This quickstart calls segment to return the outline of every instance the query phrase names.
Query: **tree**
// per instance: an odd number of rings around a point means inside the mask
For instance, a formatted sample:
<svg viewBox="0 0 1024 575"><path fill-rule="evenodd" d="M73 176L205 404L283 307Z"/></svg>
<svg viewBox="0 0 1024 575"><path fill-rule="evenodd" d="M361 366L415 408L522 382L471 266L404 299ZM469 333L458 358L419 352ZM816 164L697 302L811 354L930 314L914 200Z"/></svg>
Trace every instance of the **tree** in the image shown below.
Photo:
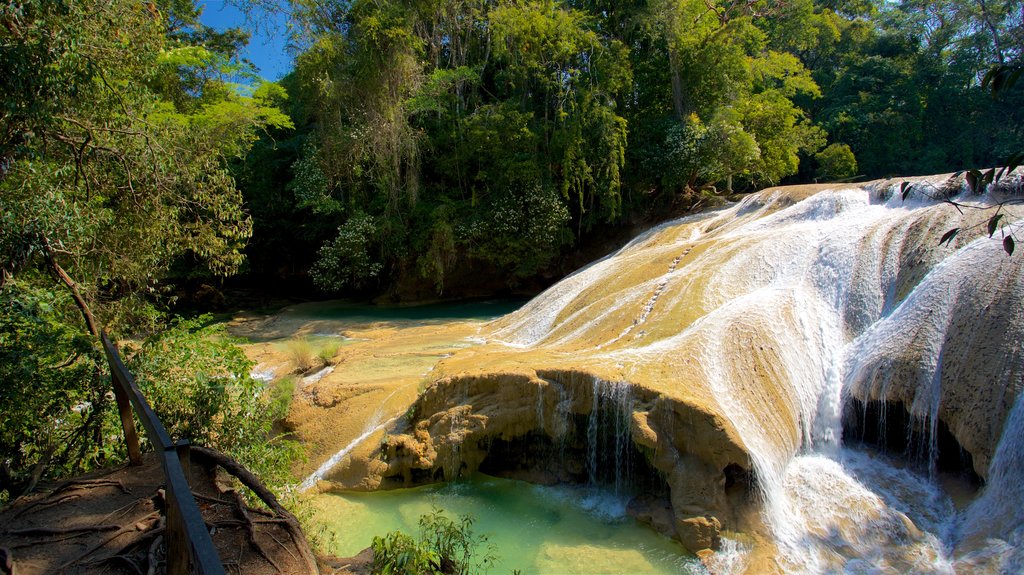
<svg viewBox="0 0 1024 575"><path fill-rule="evenodd" d="M197 23L194 3L179 0L148 5L123 0L66 2L56 0L29 0L0 6L0 101L3 107L0 117L0 293L4 302L2 321L14 331L2 342L8 358L21 364L2 381L7 394L39 389L40 394L24 406L43 405L37 414L4 415L18 431L58 441L58 450L50 440L28 443L20 455L7 454L3 462L9 477L41 474L46 468L68 472L88 467L106 457L101 431L107 403L98 383L104 368L94 340L78 338L83 332L96 336L103 326L133 334L154 327L162 315L153 305L175 263L183 261L222 276L238 271L251 226L227 162L246 153L261 128L291 124L277 107L285 95L276 85L261 85L246 95L228 79L245 71L234 59L240 36L214 34ZM72 300L81 318L77 323L68 306ZM54 280L67 295L54 290Z"/></svg>
<svg viewBox="0 0 1024 575"><path fill-rule="evenodd" d="M5 279L29 268L49 269L72 290L84 311L101 299L125 299L155 288L176 258L190 257L220 276L236 272L242 260L241 249L252 228L225 161L244 153L262 127L290 123L275 105L283 93L273 85L260 86L251 96L241 96L216 74L221 56L201 46L184 45L167 37L166 21L132 2L84 2L66 6L58 2L40 0L5 9L4 60L8 68L2 96L7 109L2 119L0 149L5 167L0 186L7 221L0 242ZM207 70L208 79L195 83L196 69ZM172 76L190 81L173 85ZM103 315L115 315L112 309L101 308Z"/></svg>
<svg viewBox="0 0 1024 575"><path fill-rule="evenodd" d="M818 164L817 173L818 177L833 180L840 180L853 177L857 174L857 164L855 156L848 145L833 143L814 156Z"/></svg>

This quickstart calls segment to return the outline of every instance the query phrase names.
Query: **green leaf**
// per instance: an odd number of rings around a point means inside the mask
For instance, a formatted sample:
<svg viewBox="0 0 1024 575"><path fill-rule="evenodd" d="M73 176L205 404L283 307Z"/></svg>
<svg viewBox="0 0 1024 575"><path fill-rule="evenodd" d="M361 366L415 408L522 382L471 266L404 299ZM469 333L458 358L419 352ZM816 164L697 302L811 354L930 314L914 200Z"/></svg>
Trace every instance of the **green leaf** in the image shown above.
<svg viewBox="0 0 1024 575"><path fill-rule="evenodd" d="M1024 69L1018 66L1013 71L1009 73L1005 81L1004 80L1003 88L1009 88L1016 84L1020 77Z"/></svg>
<svg viewBox="0 0 1024 575"><path fill-rule="evenodd" d="M1002 240L1003 247L1007 254L1012 256L1015 247L1015 243L1013 237L1008 235Z"/></svg>
<svg viewBox="0 0 1024 575"><path fill-rule="evenodd" d="M989 86L992 85L998 74L999 70L998 66L992 66L985 74L982 80L981 85L982 89L985 90L989 89Z"/></svg>
<svg viewBox="0 0 1024 575"><path fill-rule="evenodd" d="M960 228L953 228L948 231L942 236L940 240L939 245L946 243L950 243L951 245L952 240L956 237L960 230Z"/></svg>
<svg viewBox="0 0 1024 575"><path fill-rule="evenodd" d="M988 232L989 237L992 237L997 228L999 222L1002 218L1004 214L997 213L989 219L987 226Z"/></svg>

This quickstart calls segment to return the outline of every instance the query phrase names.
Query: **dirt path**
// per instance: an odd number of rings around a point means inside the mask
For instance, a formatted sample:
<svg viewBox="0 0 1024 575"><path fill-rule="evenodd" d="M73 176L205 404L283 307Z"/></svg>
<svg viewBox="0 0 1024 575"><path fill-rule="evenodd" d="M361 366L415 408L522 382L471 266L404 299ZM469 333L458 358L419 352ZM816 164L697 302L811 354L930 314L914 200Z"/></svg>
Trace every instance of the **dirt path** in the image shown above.
<svg viewBox="0 0 1024 575"><path fill-rule="evenodd" d="M70 480L43 486L36 492L0 510L0 546L12 559L13 571L16 575L105 573L138 575L164 572L163 474L156 456L148 453L141 467L120 466ZM235 491L223 487L228 483L222 475L218 480L211 468L193 462L189 480L226 572L250 575L309 573L301 551L281 520L268 511L241 507ZM321 567L321 573L331 573L335 570L326 564ZM0 574L5 572L0 560Z"/></svg>

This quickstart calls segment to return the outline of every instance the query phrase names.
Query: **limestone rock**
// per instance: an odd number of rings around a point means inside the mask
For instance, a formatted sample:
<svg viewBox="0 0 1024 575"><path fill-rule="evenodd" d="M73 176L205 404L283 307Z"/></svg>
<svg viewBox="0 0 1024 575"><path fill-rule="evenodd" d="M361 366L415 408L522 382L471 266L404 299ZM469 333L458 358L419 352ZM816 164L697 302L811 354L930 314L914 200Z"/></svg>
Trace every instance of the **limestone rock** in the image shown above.
<svg viewBox="0 0 1024 575"><path fill-rule="evenodd" d="M678 539L690 551L696 553L706 549L715 550L720 549L721 541L721 525L717 518L711 515L682 518L676 517L675 526Z"/></svg>
<svg viewBox="0 0 1024 575"><path fill-rule="evenodd" d="M574 545L549 544L543 546L537 560L538 571L553 573L563 573L567 575L597 575L628 574L635 575L652 574L660 572L644 557L642 552L636 549L625 549L588 544ZM587 565L586 570L582 572L567 570L566 564ZM570 562L566 558L573 558Z"/></svg>
<svg viewBox="0 0 1024 575"><path fill-rule="evenodd" d="M661 534L671 538L676 538L674 515L670 501L664 498L659 498L649 494L645 494L632 498L627 507L627 514L639 521L650 526Z"/></svg>

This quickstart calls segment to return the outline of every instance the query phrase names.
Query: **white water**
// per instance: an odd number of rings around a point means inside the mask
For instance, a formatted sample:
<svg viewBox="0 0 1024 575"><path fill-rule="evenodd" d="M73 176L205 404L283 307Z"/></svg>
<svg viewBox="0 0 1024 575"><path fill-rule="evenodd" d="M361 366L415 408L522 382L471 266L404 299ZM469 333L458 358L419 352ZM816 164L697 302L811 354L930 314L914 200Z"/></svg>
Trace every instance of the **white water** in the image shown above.
<svg viewBox="0 0 1024 575"><path fill-rule="evenodd" d="M329 458L299 484L299 492L306 492L326 477L328 473L356 448L374 434L386 428L399 419L401 412L384 421L385 414L384 410L389 400L411 384L397 388L382 400L379 407L367 421L361 434L344 447Z"/></svg>
<svg viewBox="0 0 1024 575"><path fill-rule="evenodd" d="M315 471L307 477L300 484L299 489L300 493L311 489L317 482L321 480L354 449L371 436L396 421L399 417L395 417L378 424L374 424L374 420L371 421L363 433L339 451L333 455L326 461Z"/></svg>
<svg viewBox="0 0 1024 575"><path fill-rule="evenodd" d="M620 365L674 360L675 350L699 348L699 363L721 412L738 432L751 457L763 500L763 516L779 549L777 561L786 573L883 573L1024 572L1024 427L1021 302L1024 291L1019 260L1007 257L998 241L982 237L955 250L936 246L938 235L960 223L955 209L924 200L900 201L897 183L881 201L860 188L825 192L770 213L768 209L779 196L747 200L729 209L668 224L650 232L550 289L499 325L493 337L513 347L561 346L593 334L604 319L623 309L636 309L633 325L600 335L608 338L595 346ZM935 481L939 413L960 377L967 379L973 354L992 351L992 393L1012 401L1006 423L988 469L988 485L970 507L960 514ZM843 407L852 397L898 401L907 398L909 414L925 424L928 440L928 469L912 471L841 445ZM779 352L778 381L792 416L765 413L750 390L736 350L761 343ZM666 270L604 300L587 301L587 294L639 264L654 250L681 255L697 240L718 242L714 248L686 261L677 256ZM1015 312L1003 341L976 341L958 322L968 304L979 314L1008 301ZM668 311L698 301L706 313L665 337L649 337L643 326L672 319ZM985 293L1006 288L1000 302ZM1006 231L1020 234L1021 227L1014 223ZM899 363L913 349L909 365ZM942 374L944 364L959 372Z"/></svg>

